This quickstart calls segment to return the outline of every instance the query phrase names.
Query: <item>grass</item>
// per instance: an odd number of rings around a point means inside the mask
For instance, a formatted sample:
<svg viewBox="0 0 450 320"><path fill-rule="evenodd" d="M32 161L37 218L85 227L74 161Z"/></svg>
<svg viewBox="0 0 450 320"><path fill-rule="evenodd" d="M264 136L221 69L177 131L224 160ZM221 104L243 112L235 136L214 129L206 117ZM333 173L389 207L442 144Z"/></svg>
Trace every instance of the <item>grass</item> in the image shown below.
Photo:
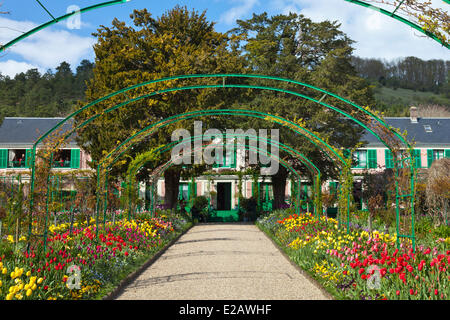
<svg viewBox="0 0 450 320"><path fill-rule="evenodd" d="M400 88L396 89L385 87L376 87L374 90L374 95L379 109L385 112L386 116L409 116L409 108L412 104L416 106L421 104L430 105L428 104L440 105L450 107L450 99L442 95L436 94L432 92L428 92L416 91L409 89Z"/></svg>

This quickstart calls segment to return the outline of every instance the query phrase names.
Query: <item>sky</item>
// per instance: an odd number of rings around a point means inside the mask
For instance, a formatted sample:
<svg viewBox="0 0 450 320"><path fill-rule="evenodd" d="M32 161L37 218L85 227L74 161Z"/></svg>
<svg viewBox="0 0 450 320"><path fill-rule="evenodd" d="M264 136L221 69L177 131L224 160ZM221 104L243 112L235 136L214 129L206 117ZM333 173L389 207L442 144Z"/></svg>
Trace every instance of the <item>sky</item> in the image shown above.
<svg viewBox="0 0 450 320"><path fill-rule="evenodd" d="M424 60L437 59L450 60L450 51L433 40L429 39L405 24L374 11L342 0L199 0L185 1L163 0L131 0L127 2L82 13L79 19L62 21L33 35L10 48L5 52L0 53L0 74L12 77L31 68L37 68L42 74L50 69L54 70L61 62L66 61L75 69L84 58L94 62L95 56L93 49L96 39L92 34L102 25L109 26L114 18L132 24L129 15L136 9L146 8L155 18L177 5L184 6L201 12L205 10L209 20L216 22L216 31L225 32L235 27L237 19L245 20L251 18L253 13L259 14L265 12L272 15L296 12L317 22L325 20L341 22L341 28L354 42L354 55L365 58L374 58L392 60L409 56L415 56ZM0 11L6 11L10 14L0 14L0 43L4 44L25 32L51 19L50 15L42 8L36 0L0 0ZM107 0L39 0L55 18L64 14L75 6L82 8ZM450 8L443 0L433 0L433 4L445 9Z"/></svg>

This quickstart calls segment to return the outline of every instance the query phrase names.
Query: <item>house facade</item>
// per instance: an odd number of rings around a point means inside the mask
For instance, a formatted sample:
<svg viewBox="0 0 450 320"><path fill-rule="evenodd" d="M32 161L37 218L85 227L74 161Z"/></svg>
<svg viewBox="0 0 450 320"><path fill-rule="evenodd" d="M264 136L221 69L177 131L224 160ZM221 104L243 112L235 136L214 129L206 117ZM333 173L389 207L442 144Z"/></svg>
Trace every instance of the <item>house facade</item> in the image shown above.
<svg viewBox="0 0 450 320"><path fill-rule="evenodd" d="M26 183L30 178L30 169L31 157L33 145L37 139L65 118L34 118L12 117L5 117L0 127L0 181L5 181L13 177L21 176L21 181ZM52 170L64 172L69 170L90 169L87 162L91 160L89 155L76 145L74 139L70 139L54 156ZM71 127L71 121L63 126L62 131L67 132Z"/></svg>
<svg viewBox="0 0 450 320"><path fill-rule="evenodd" d="M206 195L210 199L212 208L220 212L235 213L239 204L238 193L240 184L242 194L245 198L249 198L257 191L264 209L269 209L273 195L270 179L259 178L258 184L250 176L244 176L239 180L237 175L233 174L233 170L242 170L245 166L245 155L238 152L225 154L221 163L214 165L211 174L197 177L194 183L189 180L180 180L179 199L188 199L192 196ZM23 183L29 180L31 152L34 142L44 133L59 123L64 118L38 118L6 117L0 127L0 182L13 176L21 175ZM385 121L391 126L407 132L407 141L414 141L415 151L415 167L423 169L429 168L434 161L445 157L450 158L450 118L417 118L416 110L412 107L410 117L386 117ZM387 168L393 168L393 162L392 155L385 145L367 132L362 140L368 143L363 148L359 148L353 155L355 182L361 181L363 171L381 171ZM71 139L54 157L53 170L65 171L82 169L90 170L88 163L92 158ZM160 201L165 198L164 178L157 181L157 195ZM302 183L302 190L305 197L312 194L310 183L305 179ZM144 184L140 187L140 197L149 200L149 191ZM337 188L337 181L326 181L323 185L323 190ZM286 199L290 199L292 185L288 179L286 186ZM61 130L66 131L72 127L69 121ZM362 199L360 207L365 207Z"/></svg>

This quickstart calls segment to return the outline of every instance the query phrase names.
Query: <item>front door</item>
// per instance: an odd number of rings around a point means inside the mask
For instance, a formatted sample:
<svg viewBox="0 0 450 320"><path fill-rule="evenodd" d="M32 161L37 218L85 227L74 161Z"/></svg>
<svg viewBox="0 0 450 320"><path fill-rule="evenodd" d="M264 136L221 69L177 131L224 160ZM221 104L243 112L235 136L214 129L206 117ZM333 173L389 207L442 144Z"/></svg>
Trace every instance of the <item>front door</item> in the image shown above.
<svg viewBox="0 0 450 320"><path fill-rule="evenodd" d="M217 210L231 210L231 190L232 185L231 182L219 182L221 183L217 183Z"/></svg>

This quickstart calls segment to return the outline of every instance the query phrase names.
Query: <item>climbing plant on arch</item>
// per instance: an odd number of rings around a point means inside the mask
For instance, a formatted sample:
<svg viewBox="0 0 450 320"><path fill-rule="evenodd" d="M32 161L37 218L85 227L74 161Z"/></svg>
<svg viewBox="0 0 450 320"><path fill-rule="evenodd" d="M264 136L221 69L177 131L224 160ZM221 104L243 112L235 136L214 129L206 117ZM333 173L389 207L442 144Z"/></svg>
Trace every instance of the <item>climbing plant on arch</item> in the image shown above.
<svg viewBox="0 0 450 320"><path fill-rule="evenodd" d="M248 138L250 140L257 141L262 140L270 145L274 145L278 148L288 153L293 157L298 159L310 172L313 179L313 184L319 186L319 191L315 195L315 214L319 214L321 208L320 199L320 170L306 157L301 153L294 149L286 145L270 139L251 135L241 135L237 134L233 137L240 138ZM143 167L146 162L157 159L156 154L160 154L171 150L179 141L175 141L165 146L152 150L151 150L139 155L129 164L129 168L127 172L128 182L128 188L134 188L136 173ZM191 136L192 141L202 140L202 136ZM252 147L252 150L258 152L265 152L259 148ZM287 169L291 172L294 170L290 164ZM245 147L245 145L241 145L237 140L237 147ZM174 163L171 158L169 162ZM313 189L317 191L317 188ZM131 193L130 189L128 192ZM105 188L106 192L107 188Z"/></svg>
<svg viewBox="0 0 450 320"><path fill-rule="evenodd" d="M174 144L170 144L161 150L151 150L143 154L145 156L136 159L139 161L130 163L130 166L128 172L128 191L130 194L132 189L136 182L135 177L136 173L144 164L148 159L156 159L155 157L156 153L163 153L171 150ZM263 153L272 158L287 169L291 173L297 177L297 183L301 183L301 176L298 170L294 169L287 161L280 157L257 147L250 145L241 145L246 150L250 150L254 151L258 153ZM174 159L170 158L169 160L160 166L157 167L151 174L150 180L154 183L156 181L163 171L174 165ZM201 151L208 147L216 145L222 145L222 143L214 143L210 142L208 143L203 143L202 146L192 149L190 153L194 153L200 150ZM190 137L193 141L202 139L202 136ZM130 203L129 209L129 213L133 211ZM298 213L298 207L296 202L296 213ZM236 146L240 147L239 142ZM105 208L106 204L102 207ZM153 209L153 202L152 207Z"/></svg>
<svg viewBox="0 0 450 320"><path fill-rule="evenodd" d="M310 131L293 122L281 118L273 115L268 118L269 114L250 110L229 109L227 110L201 110L175 116L160 121L143 129L119 145L118 145L116 149L107 154L99 164L97 169L98 175L98 188L100 189L102 185L101 179L104 179L105 173L126 150L146 137L155 133L158 129L171 124L171 123L186 119L208 115L220 115L222 116L227 115L251 117L259 118L268 121L272 121L271 117L275 117L279 123L287 127L300 135L305 137L318 148L324 151L329 156L332 161L338 161L345 162L339 150L335 149L317 136L317 134Z"/></svg>
<svg viewBox="0 0 450 320"><path fill-rule="evenodd" d="M394 156L395 170L398 170L398 162L406 159L398 159L399 150L402 144L406 146L407 151L412 159L413 149L406 139L396 130L385 123L380 116L366 108L361 107L339 96L308 84L297 81L277 77L258 75L226 74L217 74L215 75L187 75L164 78L138 84L115 92L94 101L75 112L38 139L32 148L32 176L31 189L34 189L34 171L36 147L43 139L70 119L79 115L84 111L92 108L114 97L120 96L124 98L114 105L106 108L82 121L72 130L67 134L65 138L69 137L75 130L80 130L89 123L112 111L142 99L155 97L155 96L181 90L188 90L232 88L259 90L268 90L293 95L313 102L321 106L335 111L366 129L391 150ZM203 80L214 79L222 79L222 84L198 84L190 86L168 88L130 97L132 90L163 82L173 85L179 80L187 79ZM226 83L226 78L249 80L273 81L298 87L321 94L321 98L314 98L306 94L286 89L253 84ZM262 117L260 113L260 118L278 123L287 127L294 127L304 135L316 139L316 145L318 140L316 135L295 123L276 116L267 114ZM334 149L322 140L321 145L321 150L328 150L327 155L333 160L342 164L346 162L340 150ZM414 217L414 177L412 165L410 165L412 172L410 179L411 192L409 194L412 222ZM119 145L121 147L131 144L143 137L142 131ZM397 218L399 214L399 197L406 197L406 195L399 195L396 188ZM338 101L339 107L324 102L328 97L334 101ZM102 160L103 165L107 166L111 153ZM244 110L246 115L254 116L256 111ZM233 112L233 110L214 110L219 114L226 112ZM33 191L30 200L30 213L33 208ZM404 235L414 240L414 232L412 226L412 235Z"/></svg>

